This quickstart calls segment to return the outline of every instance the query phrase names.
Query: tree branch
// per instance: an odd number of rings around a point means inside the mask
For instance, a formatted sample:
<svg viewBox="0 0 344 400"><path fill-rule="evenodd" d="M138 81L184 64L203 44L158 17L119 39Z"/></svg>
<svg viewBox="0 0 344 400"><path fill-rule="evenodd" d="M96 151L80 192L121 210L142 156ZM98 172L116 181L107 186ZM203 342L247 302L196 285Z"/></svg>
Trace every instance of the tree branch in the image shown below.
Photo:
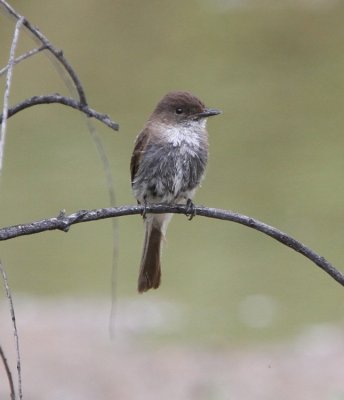
<svg viewBox="0 0 344 400"><path fill-rule="evenodd" d="M19 398L21 400L23 396L22 395L22 382L21 365L21 361L19 343L18 328L17 330L16 320L13 302L11 292L10 290L6 273L0 260L0 274L1 274L7 299L8 299L12 323L15 345L17 361L18 390ZM11 388L11 394L12 392L12 386ZM13 391L14 394L14 388ZM10 385L11 387L11 382Z"/></svg>
<svg viewBox="0 0 344 400"><path fill-rule="evenodd" d="M78 110L82 112L88 116L88 117L92 117L102 122L109 127L115 130L119 130L119 125L115 122L106 114L100 113L77 101L71 98L67 97L57 94L34 96L23 101L12 107L8 109L8 113L7 116L8 118L25 109L36 105L49 104L57 103L65 105ZM3 119L3 115L1 113L0 118L0 125Z"/></svg>
<svg viewBox="0 0 344 400"><path fill-rule="evenodd" d="M17 20L23 19L23 25L32 33L34 37L52 53L59 61L63 66L72 80L74 84L78 94L80 103L86 106L87 104L86 95L80 80L76 73L68 61L64 56L63 51L54 47L48 39L35 27L25 18L18 13L4 0L0 0L0 5L2 5L9 14Z"/></svg>
<svg viewBox="0 0 344 400"><path fill-rule="evenodd" d="M56 59L63 67L67 72L74 85L74 89L78 92L79 101L56 94L44 96L37 96L27 99L8 110L7 116L7 107L4 106L4 111L0 118L0 124L2 124L2 131L6 130L6 122L7 118L24 109L39 104L44 104L59 103L80 110L88 116L95 118L102 122L114 130L119 130L118 124L111 120L108 115L99 113L88 107L85 91L78 76L68 61L64 56L63 51L54 47L45 35L44 35L25 18L18 13L4 0L0 0L0 5L6 10L8 14L15 18L17 21L16 29L13 41L13 49L17 43L19 30L22 25L29 31L41 45L39 48L31 50L20 57L14 59L14 49L11 53L12 57L7 66L0 70L0 75L8 70L8 80L10 80L12 69L15 64L41 51L46 49L53 54ZM0 164L2 158L0 156Z"/></svg>
<svg viewBox="0 0 344 400"><path fill-rule="evenodd" d="M157 214L166 213L187 214L189 209L184 205L176 205L157 204L144 206L139 205L133 206L125 206L113 208L106 208L90 210L81 210L67 216L63 210L57 217L42 220L29 223L6 227L0 229L0 241L8 240L16 237L34 234L50 230L61 230L67 232L72 225L79 223L94 221L102 219L119 217L129 215L143 214L144 208L146 213L152 213ZM292 249L300 253L310 260L327 273L344 287L344 275L339 271L328 261L323 257L319 255L299 241L285 233L254 218L231 211L205 207L195 206L196 215L211 218L230 221L241 224L261 232L269 236Z"/></svg>
<svg viewBox="0 0 344 400"><path fill-rule="evenodd" d="M3 350L1 346L0 347L0 357L4 366L7 377L9 383L10 391L10 396L11 400L15 400L15 392L13 380L11 372L7 359Z"/></svg>
<svg viewBox="0 0 344 400"><path fill-rule="evenodd" d="M43 45L38 48L35 48L25 53L20 56L15 58L13 61L13 65L15 65L28 58L46 49L46 47L47 46ZM0 70L0 76L1 76L9 69L9 65L8 65L1 69Z"/></svg>
<svg viewBox="0 0 344 400"><path fill-rule="evenodd" d="M10 89L12 81L12 76L15 57L15 53L18 42L20 30L24 22L24 18L22 17L17 20L9 56L7 73L3 103L2 121L0 133L0 172L2 169L3 159L6 134L8 114L8 105L9 101Z"/></svg>

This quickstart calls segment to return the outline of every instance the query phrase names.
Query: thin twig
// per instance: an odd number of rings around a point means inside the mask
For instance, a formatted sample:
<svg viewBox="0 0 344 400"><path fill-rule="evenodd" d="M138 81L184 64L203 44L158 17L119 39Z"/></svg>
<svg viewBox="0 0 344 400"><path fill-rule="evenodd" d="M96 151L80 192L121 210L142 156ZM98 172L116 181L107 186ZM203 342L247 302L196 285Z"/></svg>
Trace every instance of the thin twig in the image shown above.
<svg viewBox="0 0 344 400"><path fill-rule="evenodd" d="M6 9L9 14L18 20L23 18L24 22L23 23L24 25L34 36L41 43L58 59L65 69L73 81L79 97L79 102L85 106L87 105L86 96L82 85L79 78L74 70L68 61L64 56L63 51L54 47L46 37L35 27L27 20L19 14L4 0L0 0L0 4Z"/></svg>
<svg viewBox="0 0 344 400"><path fill-rule="evenodd" d="M77 109L82 111L90 117L93 117L101 121L114 130L119 130L118 124L112 121L107 115L96 112L88 107L84 89L78 76L68 61L64 56L63 51L54 47L45 35L44 35L25 18L18 13L4 0L0 0L0 5L13 17L18 20L21 20L23 25L33 34L34 38L41 43L40 49L46 49L56 58L66 71L73 82L79 98L78 102L73 99L64 98L60 95L60 99L51 100L51 98L43 96L35 96L31 99L27 99L15 106L14 110L18 107L17 111L13 112L12 115L22 109L38 104L57 102ZM28 104L31 100L33 104ZM39 101L35 104L35 100ZM2 117L5 117L4 112Z"/></svg>
<svg viewBox="0 0 344 400"><path fill-rule="evenodd" d="M3 104L3 113L2 111L3 120L1 125L0 138L0 173L2 169L6 133L8 113L8 109L10 90L11 85L12 81L12 76L15 57L15 53L19 37L20 30L24 22L24 18L20 18L17 22L16 25L9 56L8 65L5 88Z"/></svg>
<svg viewBox="0 0 344 400"><path fill-rule="evenodd" d="M110 118L107 114L103 114L96 111L81 103L74 99L57 94L49 94L51 95L34 96L23 101L8 109L8 118L25 109L37 105L50 104L57 103L62 104L73 108L78 110L82 112L88 116L96 119L102 122L109 127L115 130L119 130L119 125ZM2 124L3 118L3 113L0 116L0 124Z"/></svg>
<svg viewBox="0 0 344 400"><path fill-rule="evenodd" d="M113 339L114 333L113 323L115 320L117 293L117 272L119 248L119 232L117 219L114 218L111 220L112 224L112 260L111 283L111 304L109 324L109 329L110 337ZM93 141L96 147L102 163L106 180L106 184L108 191L110 206L115 208L116 204L116 194L113 176L112 176L110 164L103 144L100 137L91 121L87 120L88 129L91 135Z"/></svg>
<svg viewBox="0 0 344 400"><path fill-rule="evenodd" d="M46 49L46 46L44 45L41 46L33 49L25 53L18 57L13 60L13 65L15 65L28 58ZM10 65L8 65L1 69L0 70L0 77L8 70L9 66Z"/></svg>
<svg viewBox="0 0 344 400"><path fill-rule="evenodd" d="M11 316L14 335L15 344L17 361L18 384L18 389L19 399L22 399L22 385L21 366L21 362L19 345L19 341L18 332L16 324L16 319L15 315L13 302L11 292L10 290L6 273L1 261L0 262L0 273L1 273L7 298L9 302Z"/></svg>
<svg viewBox="0 0 344 400"><path fill-rule="evenodd" d="M0 229L0 241L9 239L21 236L34 234L50 230L61 230L66 232L73 224L123 216L142 214L143 212L160 214L165 213L187 214L189 209L184 205L176 205L156 204L154 205L148 205L144 207L140 205L132 206L125 206L114 208L107 208L91 210L81 210L69 215L62 213L57 217L34 222L28 224L24 224L7 227ZM285 233L275 228L257 220L251 217L227 210L195 206L196 215L200 216L230 221L241 224L261 232L269 236L303 255L310 260L327 273L344 287L344 275L339 271L328 261L323 257L319 255L299 241Z"/></svg>
<svg viewBox="0 0 344 400"><path fill-rule="evenodd" d="M111 120L107 115L98 113L87 106L86 96L80 80L75 72L61 51L55 48L45 36L36 28L32 26L28 20L25 20L25 26L42 45L40 49L48 49L53 57L53 64L69 89L73 96L76 90L79 97L79 102L57 95L47 97L41 96L36 96L21 103L11 109L11 115L25 108L38 104L48 104L55 102L76 108L84 113L89 117L93 117L101 121L111 128L117 130L119 129L118 124ZM115 191L108 158L100 137L89 119L87 121L87 126L93 141L96 147L104 169L110 202L110 206L115 207ZM116 269L118 250L118 229L116 220L113 220L112 225L113 230L112 285L112 298L114 303L115 295L115 283ZM0 4L6 9L9 14L15 18L20 18L20 15L10 6L4 1L0 0ZM24 58L18 58L18 63ZM112 310L114 310L114 304L112 304ZM68 75L63 74L66 70ZM34 54L33 50L30 55ZM1 115L0 117L0 125L1 123ZM26 57L30 56L27 53Z"/></svg>
<svg viewBox="0 0 344 400"><path fill-rule="evenodd" d="M1 358L5 369L9 384L10 390L10 394L11 400L15 400L15 392L13 380L10 368L3 350L1 346L0 347L0 358Z"/></svg>

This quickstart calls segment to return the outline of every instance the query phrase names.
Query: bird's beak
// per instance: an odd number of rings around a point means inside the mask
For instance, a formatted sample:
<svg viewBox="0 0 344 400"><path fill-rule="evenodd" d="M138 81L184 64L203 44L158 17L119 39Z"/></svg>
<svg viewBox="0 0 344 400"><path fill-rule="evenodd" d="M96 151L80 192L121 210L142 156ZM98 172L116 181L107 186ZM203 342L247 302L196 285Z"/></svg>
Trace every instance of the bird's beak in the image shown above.
<svg viewBox="0 0 344 400"><path fill-rule="evenodd" d="M206 118L208 117L217 115L222 113L222 111L218 109L214 109L208 108L210 109L206 109L197 115L201 118Z"/></svg>

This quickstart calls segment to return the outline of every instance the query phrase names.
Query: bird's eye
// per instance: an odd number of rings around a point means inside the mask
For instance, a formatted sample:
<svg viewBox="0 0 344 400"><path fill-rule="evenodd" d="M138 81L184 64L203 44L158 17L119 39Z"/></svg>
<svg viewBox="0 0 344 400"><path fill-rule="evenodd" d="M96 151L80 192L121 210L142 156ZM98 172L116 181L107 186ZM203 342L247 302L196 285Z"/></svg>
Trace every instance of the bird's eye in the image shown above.
<svg viewBox="0 0 344 400"><path fill-rule="evenodd" d="M177 113L175 114L182 114L183 112L183 108L176 108L175 112Z"/></svg>

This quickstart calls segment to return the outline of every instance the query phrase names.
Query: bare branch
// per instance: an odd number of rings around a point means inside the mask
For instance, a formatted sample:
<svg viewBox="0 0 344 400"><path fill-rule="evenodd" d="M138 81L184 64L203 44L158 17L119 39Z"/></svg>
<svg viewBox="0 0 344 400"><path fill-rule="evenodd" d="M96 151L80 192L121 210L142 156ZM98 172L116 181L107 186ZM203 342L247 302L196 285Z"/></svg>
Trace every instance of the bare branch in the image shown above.
<svg viewBox="0 0 344 400"><path fill-rule="evenodd" d="M21 366L21 362L19 346L19 341L18 332L16 324L16 319L15 315L13 302L11 292L10 290L6 273L1 261L0 262L0 273L1 273L7 298L9 302L11 317L13 329L15 344L17 359L17 365L18 383L18 387L19 399L22 399L22 385Z"/></svg>
<svg viewBox="0 0 344 400"><path fill-rule="evenodd" d="M4 0L0 0L0 3L11 16L18 20L23 18L23 24L34 36L41 43L58 59L65 69L69 75L73 82L78 93L80 103L86 106L87 104L86 96L82 85L80 80L72 67L68 61L64 56L63 51L54 47L48 39L35 27L27 20L19 14Z"/></svg>
<svg viewBox="0 0 344 400"><path fill-rule="evenodd" d="M24 18L22 17L17 21L16 25L9 56L7 73L5 89L3 104L3 120L1 125L0 138L0 173L2 169L6 133L8 113L8 105L9 101L10 89L12 81L12 75L15 57L15 53L19 37L20 30L24 22Z"/></svg>
<svg viewBox="0 0 344 400"><path fill-rule="evenodd" d="M23 109L38 104L43 104L60 103L77 109L85 113L87 116L95 118L101 121L114 130L118 130L119 128L118 124L111 120L108 115L99 113L87 106L87 102L85 92L78 76L68 61L64 56L63 51L54 47L45 35L44 35L25 18L18 13L4 0L0 0L0 4L8 13L8 14L16 19L32 33L36 40L40 41L41 45L38 49L32 50L22 56L12 60L13 65L34 54L44 49L48 50L64 68L73 82L79 98L79 101L61 96L57 95L41 96L35 96L20 103L11 109L10 116ZM2 116L0 116L0 123L8 118L4 111ZM9 65L0 71L0 75L9 67ZM12 42L16 42L14 38Z"/></svg>
<svg viewBox="0 0 344 400"><path fill-rule="evenodd" d="M61 230L67 232L72 225L78 223L94 221L102 219L141 214L143 213L144 207L140 205L134 206L125 206L113 208L106 208L91 210L81 210L72 214L67 215L63 212L57 217L24 224L7 227L0 229L0 241L6 240L21 236L34 234L50 230ZM344 275L339 271L328 261L323 257L319 255L299 241L293 238L287 234L275 228L248 216L231 211L205 207L195 206L196 215L211 218L230 221L241 224L261 232L269 236L292 249L300 253L310 260L327 273L344 287ZM147 205L145 209L147 213L154 213L158 214L165 213L187 214L189 209L184 205L176 205L156 204L154 205Z"/></svg>
<svg viewBox="0 0 344 400"><path fill-rule="evenodd" d="M114 332L112 323L115 319L116 302L117 292L117 275L118 265L119 243L119 235L118 220L114 218L111 220L112 224L112 234L113 238L112 245L112 256L111 291L111 307L109 325L109 330L110 336L112 339ZM88 129L92 137L92 139L96 147L102 163L106 180L110 204L111 207L116 207L116 193L110 165L105 149L100 137L91 121L87 120Z"/></svg>
<svg viewBox="0 0 344 400"><path fill-rule="evenodd" d="M14 64L25 59L43 49L47 49L52 56L53 65L57 68L59 74L72 94L72 95L77 91L79 97L79 101L58 95L42 96L36 96L30 99L27 99L10 109L10 116L23 109L38 104L43 104L60 103L77 109L86 114L86 116L95 118L102 122L114 130L119 130L118 124L111 120L108 115L101 114L92 109L87 106L86 96L80 80L75 72L67 60L64 56L62 51L55 48L51 43L38 29L31 25L28 20L24 19L24 25L34 36L41 46L37 49L33 50L14 60ZM88 129L103 165L109 196L110 204L113 208L116 205L115 198L115 190L108 158L100 137L89 118L87 122ZM118 233L117 220L113 220L113 272L112 297L115 298L115 285L116 263L118 251ZM22 17L5 1L0 0L0 5L6 10L8 14L17 19ZM0 75L8 69L6 67L0 71ZM0 114L0 125L2 119ZM67 76L63 73L67 71Z"/></svg>
<svg viewBox="0 0 344 400"><path fill-rule="evenodd" d="M46 46L44 45L41 46L33 49L25 53L18 57L13 60L13 65L15 65L28 58L40 52L45 49L46 49ZM10 65L8 65L1 69L0 70L0 76L1 76L8 70L9 66Z"/></svg>
<svg viewBox="0 0 344 400"><path fill-rule="evenodd" d="M115 130L119 130L119 125L115 122L106 114L100 113L77 101L71 98L65 97L61 95L57 94L52 94L50 95L34 96L23 101L12 107L8 109L8 118L25 109L37 105L59 103L71 107L80 111L84 113L88 116L96 119L102 122L109 127ZM1 113L0 118L0 125L3 120L3 116Z"/></svg>
<svg viewBox="0 0 344 400"><path fill-rule="evenodd" d="M1 358L4 365L4 366L9 383L10 390L10 394L11 400L15 400L15 392L13 380L10 368L9 367L9 363L8 365L7 359L1 346L0 347L0 358Z"/></svg>

